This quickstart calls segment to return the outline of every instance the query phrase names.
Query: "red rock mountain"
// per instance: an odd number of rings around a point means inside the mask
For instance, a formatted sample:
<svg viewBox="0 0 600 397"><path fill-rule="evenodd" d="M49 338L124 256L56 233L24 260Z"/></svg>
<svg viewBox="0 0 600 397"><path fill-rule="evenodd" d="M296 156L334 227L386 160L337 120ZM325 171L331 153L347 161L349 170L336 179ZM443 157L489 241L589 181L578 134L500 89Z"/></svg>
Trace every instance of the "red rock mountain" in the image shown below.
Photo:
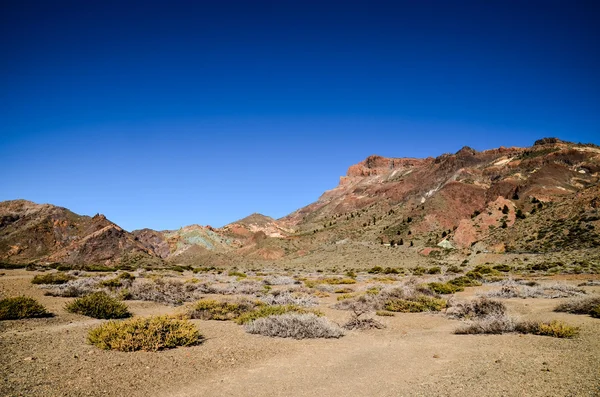
<svg viewBox="0 0 600 397"><path fill-rule="evenodd" d="M386 158L374 155L349 168L337 187L324 193L318 200L277 221L257 213L218 229L207 226L192 225L173 231L140 230L129 233L100 215L91 218L74 214L66 209L49 205L39 205L21 200L0 203L0 260L12 262L35 261L62 261L70 263L116 263L133 255L175 263L235 263L241 261L286 259L297 262L326 259L332 248L349 250L348 258L358 258L364 247L400 246L398 252L420 256L451 250L462 255L483 251L503 252L532 250L538 252L566 249L593 249L599 246L598 233L600 150L598 146L564 142L554 138L538 140L531 148L500 148L479 152L465 146L455 154L445 154L435 158ZM553 247L548 236L563 242Z"/></svg>

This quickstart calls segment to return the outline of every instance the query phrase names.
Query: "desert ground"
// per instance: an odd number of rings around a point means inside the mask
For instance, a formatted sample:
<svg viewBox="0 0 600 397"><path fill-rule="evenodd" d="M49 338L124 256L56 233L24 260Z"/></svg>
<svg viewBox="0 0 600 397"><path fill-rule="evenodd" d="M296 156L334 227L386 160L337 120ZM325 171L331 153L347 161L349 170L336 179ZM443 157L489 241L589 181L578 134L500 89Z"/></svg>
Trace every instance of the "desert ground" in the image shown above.
<svg viewBox="0 0 600 397"><path fill-rule="evenodd" d="M47 295L48 288L30 283L35 275L48 272L17 270L0 270L0 298L24 295L35 298L53 313L54 317L0 321L0 395L13 396L344 396L600 396L600 320L589 316L554 312L556 305L573 297L497 298L507 306L509 315L522 320L561 320L580 329L574 339L514 333L495 335L458 335L453 332L465 322L449 317L445 312L399 313L389 316L366 315L386 325L383 329L349 330L339 339L295 339L263 336L245 332L244 326L228 321L191 319L204 337L202 344L153 352L124 352L99 349L88 342L87 335L92 328L107 321L67 312L64 305L74 299ZM391 288L415 277L396 275L381 276L359 271L354 284L326 286L313 296L316 306L327 318L341 325L351 317L350 311L333 308L340 300L341 290L349 291L348 299L356 298L370 288ZM124 300L135 317L182 313L191 300L204 298L233 299L238 295L199 292L181 306L144 300ZM558 283L579 288L588 296L600 294L600 277L596 275L525 276L541 285ZM318 290L304 286L307 280L332 276L343 279L344 275L298 274L281 275L296 280L294 285L274 285L264 290L291 289L293 293L309 294ZM444 297L452 302L471 300L482 294L502 288L496 280ZM248 273L248 278L207 275L206 280L231 285L242 282L264 283L265 275ZM136 277L187 281L204 276L188 272L163 271L158 275L150 272ZM418 277L418 283L448 279L440 274ZM110 277L114 275L79 272L78 277ZM269 292L251 292L245 295L255 297Z"/></svg>

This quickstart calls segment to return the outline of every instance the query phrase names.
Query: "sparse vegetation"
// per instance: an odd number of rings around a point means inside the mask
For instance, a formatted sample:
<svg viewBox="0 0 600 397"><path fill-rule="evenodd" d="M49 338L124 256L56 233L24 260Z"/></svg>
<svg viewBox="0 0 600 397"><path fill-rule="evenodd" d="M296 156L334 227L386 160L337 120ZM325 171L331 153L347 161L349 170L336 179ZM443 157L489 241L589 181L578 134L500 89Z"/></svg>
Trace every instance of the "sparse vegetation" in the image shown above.
<svg viewBox="0 0 600 397"><path fill-rule="evenodd" d="M506 314L506 307L502 302L491 300L484 297L479 298L471 301L458 303L449 308L446 313L449 316L455 318L468 320L485 318L490 316L498 318Z"/></svg>
<svg viewBox="0 0 600 397"><path fill-rule="evenodd" d="M142 350L147 351L155 351L183 346L191 346L201 343L202 338L197 328L189 321L167 316L156 316L147 318L135 318L123 321L111 321L94 328L89 332L88 341L92 344L104 350L117 350L127 352Z"/></svg>
<svg viewBox="0 0 600 397"><path fill-rule="evenodd" d="M48 312L46 308L36 300L30 297L21 296L17 297L7 298L0 300L0 320L12 320L30 318L50 317L52 314Z"/></svg>
<svg viewBox="0 0 600 397"><path fill-rule="evenodd" d="M446 308L447 304L446 300L424 295L421 295L411 300L405 299L390 299L385 302L385 308L387 311L396 312L412 313L430 311L439 311Z"/></svg>
<svg viewBox="0 0 600 397"><path fill-rule="evenodd" d="M281 315L288 313L295 313L302 314L311 313L317 315L322 315L321 313L313 310L309 310L298 306L292 305L264 305L266 306L261 306L252 311L244 313L238 317L235 321L239 324L246 324L261 318L272 316L276 316Z"/></svg>
<svg viewBox="0 0 600 397"><path fill-rule="evenodd" d="M191 319L214 320L234 320L244 313L254 310L259 304L259 303L245 299L241 299L234 301L219 301L212 299L204 299L197 302L186 311L186 316Z"/></svg>

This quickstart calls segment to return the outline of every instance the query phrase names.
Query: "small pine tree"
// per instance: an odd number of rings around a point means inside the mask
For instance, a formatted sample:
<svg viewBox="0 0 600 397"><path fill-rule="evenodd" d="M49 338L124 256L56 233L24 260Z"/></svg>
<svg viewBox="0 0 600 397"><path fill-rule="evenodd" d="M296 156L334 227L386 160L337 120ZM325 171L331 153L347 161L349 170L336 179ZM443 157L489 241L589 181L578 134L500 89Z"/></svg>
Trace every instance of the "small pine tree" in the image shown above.
<svg viewBox="0 0 600 397"><path fill-rule="evenodd" d="M503 214L507 214L509 213L509 209L507 205L504 205L503 209L502 207L502 212Z"/></svg>
<svg viewBox="0 0 600 397"><path fill-rule="evenodd" d="M410 242L410 247L413 247L413 241Z"/></svg>
<svg viewBox="0 0 600 397"><path fill-rule="evenodd" d="M399 243L397 244L400 245L404 245L403 239L400 239Z"/></svg>
<svg viewBox="0 0 600 397"><path fill-rule="evenodd" d="M446 237L447 235L446 231L443 231L442 234L442 238Z"/></svg>
<svg viewBox="0 0 600 397"><path fill-rule="evenodd" d="M390 240L390 245L392 248L395 244L395 240Z"/></svg>
<svg viewBox="0 0 600 397"><path fill-rule="evenodd" d="M503 221L501 227L505 229L506 227L507 229L507 225L506 221Z"/></svg>

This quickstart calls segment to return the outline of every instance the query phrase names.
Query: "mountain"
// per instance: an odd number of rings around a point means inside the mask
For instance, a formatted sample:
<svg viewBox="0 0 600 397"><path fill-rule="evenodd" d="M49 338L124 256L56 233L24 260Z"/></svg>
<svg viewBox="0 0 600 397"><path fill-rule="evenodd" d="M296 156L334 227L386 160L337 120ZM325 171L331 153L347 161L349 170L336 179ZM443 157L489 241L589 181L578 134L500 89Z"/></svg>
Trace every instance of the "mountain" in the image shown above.
<svg viewBox="0 0 600 397"><path fill-rule="evenodd" d="M156 256L153 251L144 246L131 234L99 214L92 217L78 215L64 208L46 204L37 204L24 200L14 200L0 203L0 260L15 263L38 262L57 262L75 264L101 264L110 265L119 263L123 260L154 260Z"/></svg>
<svg viewBox="0 0 600 397"><path fill-rule="evenodd" d="M333 266L378 265L392 266L400 262L415 262L442 259L459 263L485 256L529 253L551 257L568 252L570 256L600 257L600 183L600 149L597 145L565 142L555 138L537 140L530 148L506 147L482 151L464 147L454 154L444 154L435 158L389 158L373 155L350 167L334 189L324 192L318 200L278 220L259 214L254 214L220 228L193 224L176 230L159 231L143 229L128 233L101 215L90 217L77 215L64 208L18 200L0 203L0 260L13 262L122 263L162 263L210 266L260 262L276 263L283 260L295 266L308 266L325 263Z"/></svg>

